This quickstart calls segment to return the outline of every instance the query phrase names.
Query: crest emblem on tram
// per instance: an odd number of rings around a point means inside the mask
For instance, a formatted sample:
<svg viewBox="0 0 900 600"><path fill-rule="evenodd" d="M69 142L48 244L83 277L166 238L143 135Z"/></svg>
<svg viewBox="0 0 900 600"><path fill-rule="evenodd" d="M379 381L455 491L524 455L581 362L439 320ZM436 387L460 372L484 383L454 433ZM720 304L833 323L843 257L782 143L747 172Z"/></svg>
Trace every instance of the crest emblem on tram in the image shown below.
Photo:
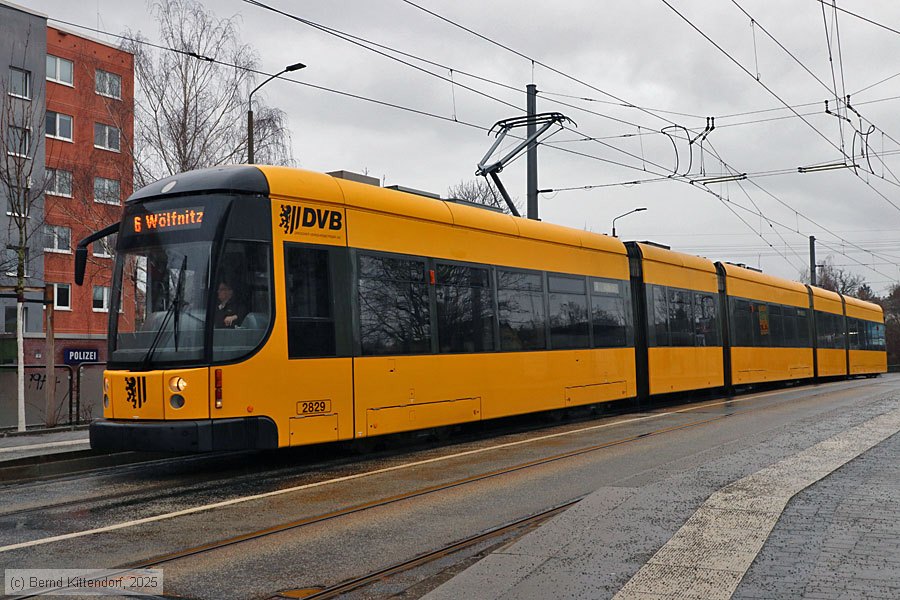
<svg viewBox="0 0 900 600"><path fill-rule="evenodd" d="M125 381L126 401L132 404L133 408L140 409L147 400L146 393L146 377L126 377Z"/></svg>

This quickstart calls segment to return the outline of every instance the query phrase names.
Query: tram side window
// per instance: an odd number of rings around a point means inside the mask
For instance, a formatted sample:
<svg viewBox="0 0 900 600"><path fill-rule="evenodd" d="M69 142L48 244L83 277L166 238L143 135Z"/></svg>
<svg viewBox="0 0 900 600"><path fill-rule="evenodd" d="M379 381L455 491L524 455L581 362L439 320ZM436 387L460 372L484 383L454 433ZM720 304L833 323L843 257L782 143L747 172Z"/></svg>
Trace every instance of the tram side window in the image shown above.
<svg viewBox="0 0 900 600"><path fill-rule="evenodd" d="M865 347L861 344L862 340L859 334L859 320L854 318L847 318L849 348L855 351Z"/></svg>
<svg viewBox="0 0 900 600"><path fill-rule="evenodd" d="M579 277L570 277L554 275L548 275L549 293L549 315L551 342L551 348L558 349L589 348L589 328L588 309L585 278Z"/></svg>
<svg viewBox="0 0 900 600"><path fill-rule="evenodd" d="M810 338L810 322L809 318L810 312L806 309L796 308L796 321L795 319L796 329L795 347L811 347Z"/></svg>
<svg viewBox="0 0 900 600"><path fill-rule="evenodd" d="M770 304L768 308L770 339L772 347L783 347L787 344L785 342L782 305Z"/></svg>
<svg viewBox="0 0 900 600"><path fill-rule="evenodd" d="M299 247L287 247L285 253L286 296L289 358L296 358L318 356L334 356L336 352L334 319L328 250Z"/></svg>
<svg viewBox="0 0 900 600"><path fill-rule="evenodd" d="M783 332L782 347L798 347L798 342L796 308L791 306L782 306L782 322Z"/></svg>
<svg viewBox="0 0 900 600"><path fill-rule="evenodd" d="M885 326L880 323L868 321L861 319L852 319L848 318L849 339L850 349L859 350L881 351L885 350Z"/></svg>
<svg viewBox="0 0 900 600"><path fill-rule="evenodd" d="M868 349L871 350L883 351L886 349L885 342L885 325L880 323L870 322L866 322L868 329L868 338L869 344Z"/></svg>
<svg viewBox="0 0 900 600"><path fill-rule="evenodd" d="M753 346L762 347L766 347L771 346L770 323L768 305L762 302L751 302L751 317L753 337Z"/></svg>
<svg viewBox="0 0 900 600"><path fill-rule="evenodd" d="M835 336L834 335L835 343L835 348L841 349L845 349L846 331L846 325L845 318L841 315L833 315Z"/></svg>
<svg viewBox="0 0 900 600"><path fill-rule="evenodd" d="M733 346L738 347L749 347L754 345L753 340L753 321L751 315L751 303L747 300L735 298L731 298L732 313L734 328L734 335Z"/></svg>
<svg viewBox="0 0 900 600"><path fill-rule="evenodd" d="M543 283L541 274L532 272L498 270L498 314L500 326L500 349L506 351L546 349L545 314L543 299Z"/></svg>
<svg viewBox="0 0 900 600"><path fill-rule="evenodd" d="M819 311L815 311L817 342L817 348L832 348L833 343L832 339L830 314Z"/></svg>
<svg viewBox="0 0 900 600"><path fill-rule="evenodd" d="M717 305L718 295L707 292L694 292L694 329L695 345L700 346L720 346L717 316Z"/></svg>
<svg viewBox="0 0 900 600"><path fill-rule="evenodd" d="M257 347L267 333L271 317L271 296L269 247L265 244L255 242L229 241L225 246L220 261L213 293L217 293L213 341L213 359L217 361L233 359L248 353ZM230 289L230 297L223 289L223 285Z"/></svg>
<svg viewBox="0 0 900 600"><path fill-rule="evenodd" d="M666 288L658 285L649 285L647 289L649 333L649 345L659 347L669 346L668 317L668 312L666 296Z"/></svg>
<svg viewBox="0 0 900 600"><path fill-rule="evenodd" d="M628 328L630 319L627 309L624 287L628 283L613 280L592 279L591 284L591 304L594 347L603 348L629 346Z"/></svg>
<svg viewBox="0 0 900 600"><path fill-rule="evenodd" d="M870 337L870 323L864 320L861 319L857 320L858 334L858 343L859 349L866 350L872 349L873 342Z"/></svg>
<svg viewBox="0 0 900 600"><path fill-rule="evenodd" d="M690 291L672 288L668 288L668 318L670 338L670 345L674 347L694 346L694 338L692 296Z"/></svg>
<svg viewBox="0 0 900 600"><path fill-rule="evenodd" d="M816 311L816 319L818 338L818 347L830 349L843 349L844 345L843 316L820 311Z"/></svg>
<svg viewBox="0 0 900 600"><path fill-rule="evenodd" d="M430 303L428 285L425 279L425 260L369 255L360 253L358 259L359 287L358 293L361 346L363 355L410 354L430 353L431 347Z"/></svg>
<svg viewBox="0 0 900 600"><path fill-rule="evenodd" d="M494 315L489 272L486 268L447 264L437 264L436 269L437 279L436 291L439 350L443 353L490 351L494 349L494 339L493 320Z"/></svg>

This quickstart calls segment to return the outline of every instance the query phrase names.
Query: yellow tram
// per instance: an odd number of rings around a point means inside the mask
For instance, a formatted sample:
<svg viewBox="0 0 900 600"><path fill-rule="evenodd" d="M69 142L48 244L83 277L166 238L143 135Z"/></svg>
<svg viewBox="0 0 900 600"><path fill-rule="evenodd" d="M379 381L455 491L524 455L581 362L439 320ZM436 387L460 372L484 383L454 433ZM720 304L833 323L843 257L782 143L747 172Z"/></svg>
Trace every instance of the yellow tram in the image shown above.
<svg viewBox="0 0 900 600"><path fill-rule="evenodd" d="M76 282L82 278L88 245L112 233L118 234L110 313L108 367L103 376L103 418L90 426L94 448L187 451L282 447L353 439L573 406L762 382L814 378L810 291L800 284L682 254L647 243L623 243L614 238L311 172L281 167L237 166L179 174L141 189L126 202L122 221L81 241L76 252ZM845 354L853 375L884 372L883 321L875 306L847 299L848 321L853 324Z"/></svg>

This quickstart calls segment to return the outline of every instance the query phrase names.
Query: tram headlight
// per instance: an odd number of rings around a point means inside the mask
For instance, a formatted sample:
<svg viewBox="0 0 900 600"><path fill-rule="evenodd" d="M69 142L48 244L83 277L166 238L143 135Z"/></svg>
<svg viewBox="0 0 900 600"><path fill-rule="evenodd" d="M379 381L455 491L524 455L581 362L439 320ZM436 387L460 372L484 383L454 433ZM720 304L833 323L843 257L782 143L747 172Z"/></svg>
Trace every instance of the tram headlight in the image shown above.
<svg viewBox="0 0 900 600"><path fill-rule="evenodd" d="M171 391L176 393L184 391L187 387L187 383L185 379L179 376L173 376L169 381L169 387Z"/></svg>
<svg viewBox="0 0 900 600"><path fill-rule="evenodd" d="M104 378L103 381L103 390L105 394L108 394L110 385L109 380L108 378Z"/></svg>
<svg viewBox="0 0 900 600"><path fill-rule="evenodd" d="M105 409L109 408L109 396L105 393L104 392L103 399L103 405Z"/></svg>
<svg viewBox="0 0 900 600"><path fill-rule="evenodd" d="M179 409L183 407L185 403L185 399L182 395L178 394L174 394L169 398L170 406L174 409Z"/></svg>

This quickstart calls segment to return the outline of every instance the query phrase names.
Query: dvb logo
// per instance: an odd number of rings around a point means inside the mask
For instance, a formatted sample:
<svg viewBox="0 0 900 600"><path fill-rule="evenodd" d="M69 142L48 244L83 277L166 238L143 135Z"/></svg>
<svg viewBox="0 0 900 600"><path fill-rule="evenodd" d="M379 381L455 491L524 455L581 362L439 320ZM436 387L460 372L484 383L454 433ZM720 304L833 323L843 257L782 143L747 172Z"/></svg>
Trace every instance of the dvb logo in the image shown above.
<svg viewBox="0 0 900 600"><path fill-rule="evenodd" d="M286 234L291 234L301 228L312 228L336 231L341 230L343 226L341 212L332 210L290 205L281 205L280 216L280 225Z"/></svg>

